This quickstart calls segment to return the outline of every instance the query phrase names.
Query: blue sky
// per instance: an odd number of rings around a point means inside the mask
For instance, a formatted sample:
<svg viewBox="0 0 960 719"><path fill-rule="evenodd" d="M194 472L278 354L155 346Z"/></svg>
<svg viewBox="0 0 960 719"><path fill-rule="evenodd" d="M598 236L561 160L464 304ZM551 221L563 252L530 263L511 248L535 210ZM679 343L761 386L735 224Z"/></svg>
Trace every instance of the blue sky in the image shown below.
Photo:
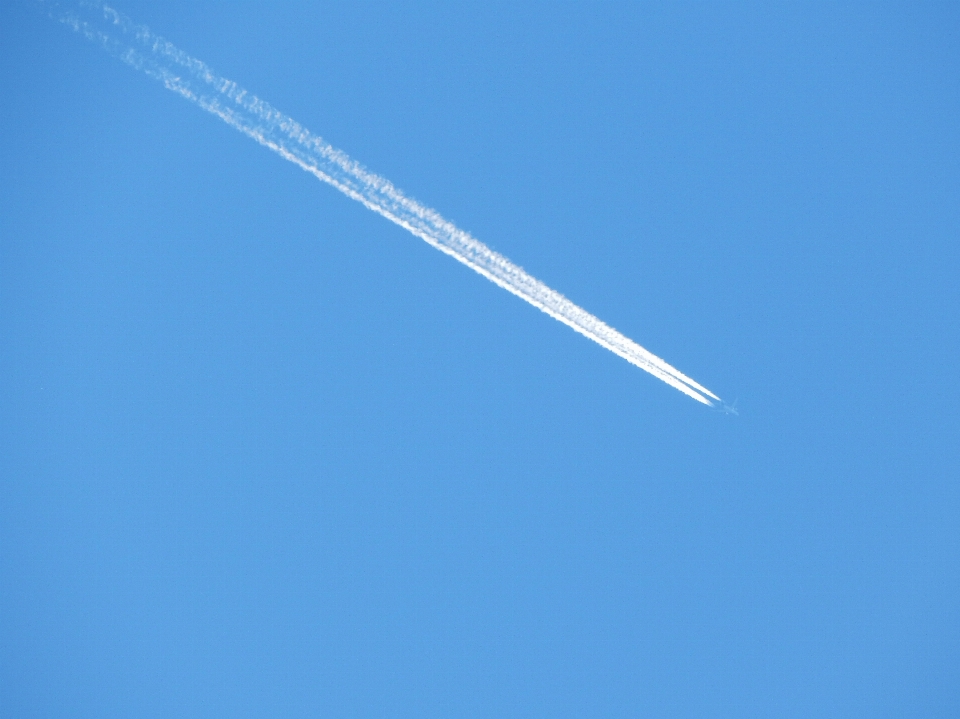
<svg viewBox="0 0 960 719"><path fill-rule="evenodd" d="M266 100L726 399L738 399L739 417L712 412L564 327L140 75L20 1L0 9L0 183L0 714L23 717L261 717L956 716L960 706L960 246L959 13L953 5L441 4L117 2L116 7Z"/></svg>

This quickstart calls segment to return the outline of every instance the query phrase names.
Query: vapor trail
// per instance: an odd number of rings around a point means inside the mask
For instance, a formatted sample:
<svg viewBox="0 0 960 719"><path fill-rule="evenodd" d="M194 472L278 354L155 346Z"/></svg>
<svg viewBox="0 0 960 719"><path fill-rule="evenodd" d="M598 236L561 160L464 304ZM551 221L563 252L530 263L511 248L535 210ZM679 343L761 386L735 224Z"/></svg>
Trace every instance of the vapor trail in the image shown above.
<svg viewBox="0 0 960 719"><path fill-rule="evenodd" d="M566 325L703 404L711 406L720 401L718 396L564 297L435 212L405 195L387 180L371 172L288 117L233 82L215 74L208 66L101 2L82 2L76 7L64 10L55 3L41 1L54 17L132 67L163 83L165 87L220 118L236 129L403 228Z"/></svg>

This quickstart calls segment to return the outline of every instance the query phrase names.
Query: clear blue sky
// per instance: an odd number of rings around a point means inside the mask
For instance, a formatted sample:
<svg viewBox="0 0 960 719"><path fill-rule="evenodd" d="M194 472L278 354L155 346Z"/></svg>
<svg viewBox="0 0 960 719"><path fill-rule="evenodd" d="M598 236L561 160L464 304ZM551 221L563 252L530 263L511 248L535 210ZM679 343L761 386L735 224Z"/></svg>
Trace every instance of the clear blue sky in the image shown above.
<svg viewBox="0 0 960 719"><path fill-rule="evenodd" d="M430 4L118 2L115 6L268 101L739 407L739 418L712 412L562 326L105 54L23 2L5 2L0 13L0 711L2 717L519 717L957 717L960 712L960 11L955 4Z"/></svg>

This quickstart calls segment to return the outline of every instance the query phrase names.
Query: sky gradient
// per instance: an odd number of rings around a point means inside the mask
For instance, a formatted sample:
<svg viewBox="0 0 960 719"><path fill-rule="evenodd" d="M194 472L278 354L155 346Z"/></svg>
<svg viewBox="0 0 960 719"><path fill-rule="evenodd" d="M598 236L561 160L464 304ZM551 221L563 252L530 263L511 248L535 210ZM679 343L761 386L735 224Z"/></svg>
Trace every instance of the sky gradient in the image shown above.
<svg viewBox="0 0 960 719"><path fill-rule="evenodd" d="M164 3L124 0L117 8L233 79L738 407L739 417L709 410L571 331L132 70L22 1L0 9L0 184L0 714L23 717L213 717L956 716L960 708L960 244L959 11L950 4L892 5L468 4Z"/></svg>

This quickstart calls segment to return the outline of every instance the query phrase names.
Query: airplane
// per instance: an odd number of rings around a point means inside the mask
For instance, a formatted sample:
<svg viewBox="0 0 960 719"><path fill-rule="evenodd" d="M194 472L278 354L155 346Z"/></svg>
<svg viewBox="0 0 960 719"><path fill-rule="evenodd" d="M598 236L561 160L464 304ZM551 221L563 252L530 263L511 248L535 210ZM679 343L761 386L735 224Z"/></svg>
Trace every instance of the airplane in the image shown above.
<svg viewBox="0 0 960 719"><path fill-rule="evenodd" d="M729 415L739 416L739 413L736 407L738 399L736 399L732 405L726 403L721 400L721 405L718 409L718 411L722 411L724 414Z"/></svg>

